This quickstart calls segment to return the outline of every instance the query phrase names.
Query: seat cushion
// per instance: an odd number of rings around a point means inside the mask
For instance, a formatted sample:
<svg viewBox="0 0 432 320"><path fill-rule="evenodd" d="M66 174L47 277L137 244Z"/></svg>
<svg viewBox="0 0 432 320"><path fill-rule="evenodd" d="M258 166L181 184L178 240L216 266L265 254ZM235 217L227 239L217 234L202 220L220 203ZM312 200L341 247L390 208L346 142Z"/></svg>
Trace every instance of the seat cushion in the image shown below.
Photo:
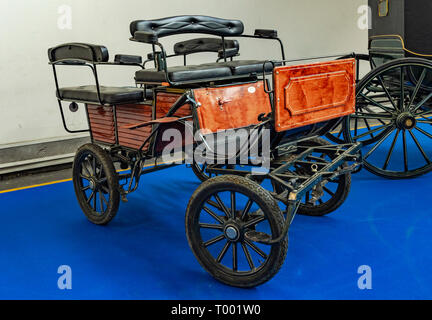
<svg viewBox="0 0 432 320"><path fill-rule="evenodd" d="M227 66L231 68L233 75L245 75L254 73L259 74L263 72L263 68L265 61L251 60L239 60L235 61L223 62L222 64ZM266 62L265 69L267 73L273 71L273 66L270 62ZM275 63L276 66L280 65L280 63Z"/></svg>
<svg viewBox="0 0 432 320"><path fill-rule="evenodd" d="M144 96L143 89L136 88L132 87L112 87L100 86L101 101L105 104L116 104L129 103L140 102L144 100ZM99 103L97 94L97 90L95 85L90 85L86 86L61 88L60 89L60 97L57 98L68 100L92 102Z"/></svg>
<svg viewBox="0 0 432 320"><path fill-rule="evenodd" d="M197 65L187 66L182 66L172 67L168 68L168 73L171 81L176 82L196 81L207 80L213 80L219 78L229 77L233 75L230 68L221 64L212 63L210 64ZM158 71L154 69L148 69L146 70L141 70L136 72L136 81L141 82L158 83L167 82L167 80L164 72Z"/></svg>

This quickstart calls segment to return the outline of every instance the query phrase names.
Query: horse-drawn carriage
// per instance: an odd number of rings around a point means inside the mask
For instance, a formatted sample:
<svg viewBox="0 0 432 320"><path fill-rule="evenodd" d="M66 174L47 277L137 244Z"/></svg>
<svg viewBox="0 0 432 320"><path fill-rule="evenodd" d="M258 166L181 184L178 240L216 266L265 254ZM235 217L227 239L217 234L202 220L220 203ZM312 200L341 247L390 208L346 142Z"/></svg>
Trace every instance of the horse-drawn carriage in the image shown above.
<svg viewBox="0 0 432 320"><path fill-rule="evenodd" d="M432 2L425 0L414 1L368 0L371 11L371 28L369 32L369 55L356 55L357 65L360 66L363 60L371 71L362 78L358 76L356 99L356 113L343 119L335 132L327 135L331 140L338 143L358 141L363 144L363 163L365 168L378 175L391 179L410 178L416 177L432 171L432 149L429 144L432 136L432 49L429 33L432 25L428 16L432 11Z"/></svg>
<svg viewBox="0 0 432 320"><path fill-rule="evenodd" d="M69 132L90 132L92 143L78 149L73 166L73 183L80 206L89 220L97 225L105 225L114 218L121 201L138 188L141 175L175 166L178 162L167 163L161 160L168 146L179 148L187 159L191 157L185 150L193 150L190 163L203 182L191 197L186 214L186 232L189 244L200 264L219 281L238 287L252 287L262 284L275 275L283 263L287 252L287 233L296 213L319 216L332 212L344 202L348 194L351 181L350 172L360 166L360 142L331 144L320 137L334 130L341 118L355 111L356 62L352 58L333 60L323 57L319 63L300 64L285 60L282 43L274 30L257 30L253 36L244 35L243 22L202 16L182 16L155 20L131 22L131 40L151 45L152 51L145 62L139 56L117 55L114 62L109 62L108 50L102 46L78 43L69 43L49 49L49 58L53 68L59 105L65 129ZM237 60L239 49L238 39L243 37L280 42L283 58L278 61ZM99 84L98 70L101 66L134 66L139 69L135 74L136 87L107 87ZM86 66L92 70L96 84L77 87L60 87L57 72L58 66ZM247 143L238 143L238 137L234 138L235 152L225 156L222 162L212 162L218 155L209 144L222 131L234 131L238 129L247 134ZM68 102L71 111L76 111L79 103L85 105L89 129L75 131L68 128L63 108L63 102ZM164 37L188 33L209 34L220 38L202 38L183 41L174 47L174 55L169 56L160 41ZM196 65L187 65L187 55L200 52L213 52L217 61ZM170 56L184 56L184 63L180 66L168 66ZM181 133L179 139L165 139L172 131ZM199 148L204 150L199 161L192 157ZM146 69L149 62L154 63L154 68ZM237 166L240 157L244 161L241 167ZM208 179L211 173L217 177Z"/></svg>

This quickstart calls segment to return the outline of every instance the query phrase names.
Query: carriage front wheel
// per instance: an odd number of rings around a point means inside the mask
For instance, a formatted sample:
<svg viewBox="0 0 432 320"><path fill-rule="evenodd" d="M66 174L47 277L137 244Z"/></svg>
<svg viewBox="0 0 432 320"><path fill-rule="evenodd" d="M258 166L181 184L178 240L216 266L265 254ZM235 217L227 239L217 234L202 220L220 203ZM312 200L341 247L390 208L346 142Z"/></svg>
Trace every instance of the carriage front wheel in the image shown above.
<svg viewBox="0 0 432 320"><path fill-rule="evenodd" d="M245 288L258 286L270 280L279 270L283 264L287 253L288 241L287 237L279 243L268 245L258 243L260 238L267 240L278 238L282 233L284 222L283 216L277 203L268 191L262 188L259 184L240 176L225 175L213 178L203 183L194 193L189 203L186 214L186 232L189 244L195 256L204 269L221 282L232 286ZM252 232L256 237L248 237Z"/></svg>
<svg viewBox="0 0 432 320"><path fill-rule="evenodd" d="M112 161L108 153L96 144L86 144L78 150L74 160L73 169L73 182L76 195L81 208L88 219L93 223L99 225L106 225L114 218L119 208L120 196L118 178Z"/></svg>

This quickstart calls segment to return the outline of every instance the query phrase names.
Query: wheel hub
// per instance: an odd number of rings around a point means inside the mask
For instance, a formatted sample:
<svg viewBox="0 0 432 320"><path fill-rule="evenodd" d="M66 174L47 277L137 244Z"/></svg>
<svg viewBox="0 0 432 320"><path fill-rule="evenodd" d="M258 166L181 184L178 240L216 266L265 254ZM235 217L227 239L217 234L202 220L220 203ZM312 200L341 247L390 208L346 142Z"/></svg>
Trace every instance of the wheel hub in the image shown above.
<svg viewBox="0 0 432 320"><path fill-rule="evenodd" d="M416 126L417 122L415 118L409 113L401 113L396 120L396 124L398 128L399 129L406 130L410 130L414 128Z"/></svg>
<svg viewBox="0 0 432 320"><path fill-rule="evenodd" d="M225 232L225 237L229 240L234 242L239 240L241 234L237 226L232 225L228 225L225 229L224 234Z"/></svg>
<svg viewBox="0 0 432 320"><path fill-rule="evenodd" d="M89 180L89 186L91 190L95 190L97 185L96 181L92 178Z"/></svg>

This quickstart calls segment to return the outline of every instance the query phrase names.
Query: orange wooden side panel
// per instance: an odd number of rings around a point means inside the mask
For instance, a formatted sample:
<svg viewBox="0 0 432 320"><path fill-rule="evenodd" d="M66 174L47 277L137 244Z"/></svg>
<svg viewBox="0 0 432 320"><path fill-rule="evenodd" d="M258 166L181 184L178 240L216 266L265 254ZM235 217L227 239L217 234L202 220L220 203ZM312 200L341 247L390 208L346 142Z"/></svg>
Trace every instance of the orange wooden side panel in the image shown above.
<svg viewBox="0 0 432 320"><path fill-rule="evenodd" d="M197 109L198 118L201 130L205 130L208 133L214 133L221 130L225 130L242 128L258 124L258 116L263 113L267 114L271 112L271 107L269 95L264 90L264 82L255 82L257 83L246 84L216 88L205 88L193 90L195 99L200 105Z"/></svg>
<svg viewBox="0 0 432 320"><path fill-rule="evenodd" d="M156 102L156 119L159 119L165 117L171 108L174 104L183 94L160 92L158 92ZM175 114L175 116L182 117L186 117L192 115L190 104L186 104L180 108Z"/></svg>
<svg viewBox="0 0 432 320"><path fill-rule="evenodd" d="M274 69L275 93L275 123L276 131L280 132L345 116L354 113L355 109L355 97L356 67L355 59L341 60L296 66L290 66L278 67Z"/></svg>
<svg viewBox="0 0 432 320"><path fill-rule="evenodd" d="M94 141L97 141L110 144L115 144L115 133L114 122L113 111L112 107L105 107L97 105L87 105L88 114L92 133Z"/></svg>
<svg viewBox="0 0 432 320"><path fill-rule="evenodd" d="M152 120L152 105L147 105L137 104L135 105L121 105L117 106L116 110L118 133L119 145L127 147L134 149L139 149L144 142L151 134L152 126L140 128L135 130L126 129L125 126L141 122L146 122Z"/></svg>

